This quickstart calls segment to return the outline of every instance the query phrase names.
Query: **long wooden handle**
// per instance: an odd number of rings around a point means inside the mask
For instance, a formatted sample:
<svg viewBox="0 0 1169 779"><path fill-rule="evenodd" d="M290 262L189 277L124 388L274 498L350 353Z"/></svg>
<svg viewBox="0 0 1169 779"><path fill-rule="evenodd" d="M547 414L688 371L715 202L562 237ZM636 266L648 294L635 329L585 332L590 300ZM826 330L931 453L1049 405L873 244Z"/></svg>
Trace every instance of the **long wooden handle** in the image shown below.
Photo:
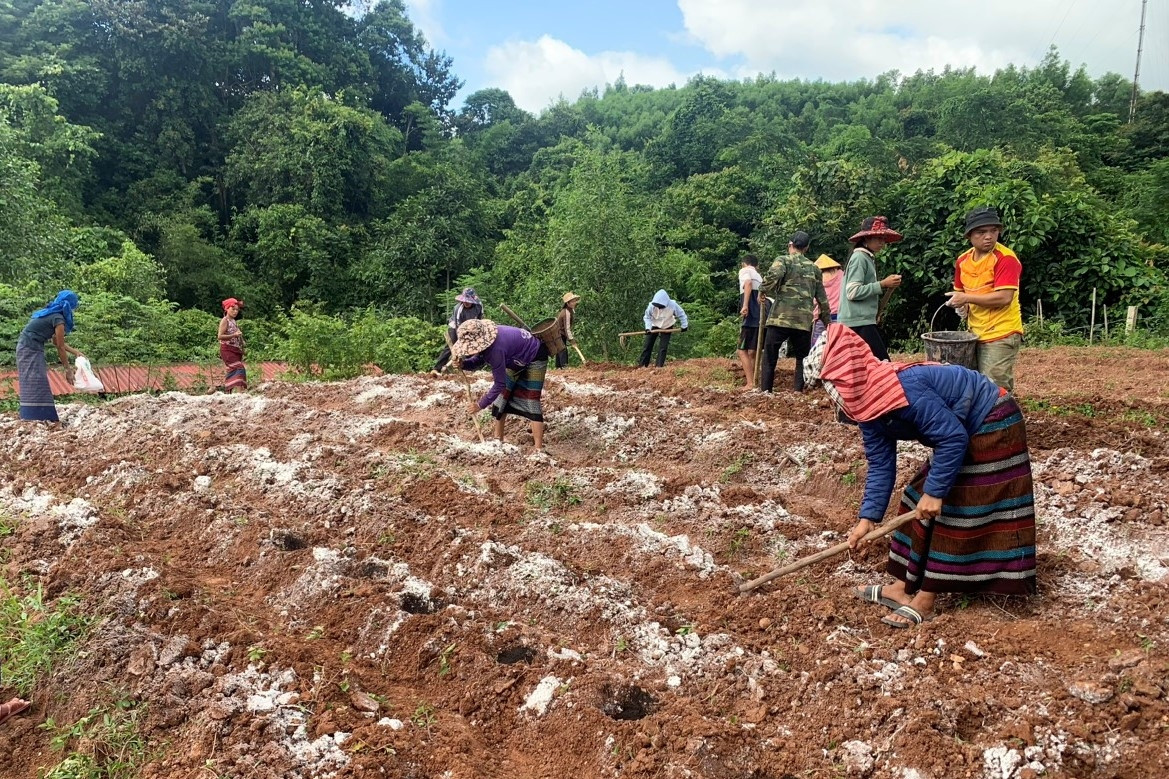
<svg viewBox="0 0 1169 779"><path fill-rule="evenodd" d="M509 317L523 328L529 330L530 329L519 315L514 312L508 305L500 303L500 307Z"/></svg>
<svg viewBox="0 0 1169 779"><path fill-rule="evenodd" d="M620 336L626 337L646 334L646 330L642 330L638 331L632 331L617 334ZM649 331L656 333L673 333L680 332L682 328L671 328L669 329L664 329Z"/></svg>
<svg viewBox="0 0 1169 779"><path fill-rule="evenodd" d="M896 287L889 287L883 294L879 301L878 306L877 323L879 324L883 323L885 316L888 304L896 289Z"/></svg>
<svg viewBox="0 0 1169 779"><path fill-rule="evenodd" d="M740 585L738 589L740 594L748 592L762 585L782 576L807 567L849 550L849 545L846 541L782 567L775 569L764 575L744 584ZM911 520L916 516L916 512L912 511L900 515L893 519L883 524L864 536L863 541L871 541L890 534Z"/></svg>
<svg viewBox="0 0 1169 779"><path fill-rule="evenodd" d="M584 356L579 347L573 344L573 348L578 355L581 361L582 365L588 364Z"/></svg>
<svg viewBox="0 0 1169 779"><path fill-rule="evenodd" d="M468 399L473 401L474 399L469 379L460 366L459 370L463 380ZM485 439L483 434L479 417L477 414L473 414L472 418L474 422L480 443L485 443ZM443 333L448 349L453 350L453 342L448 331Z"/></svg>

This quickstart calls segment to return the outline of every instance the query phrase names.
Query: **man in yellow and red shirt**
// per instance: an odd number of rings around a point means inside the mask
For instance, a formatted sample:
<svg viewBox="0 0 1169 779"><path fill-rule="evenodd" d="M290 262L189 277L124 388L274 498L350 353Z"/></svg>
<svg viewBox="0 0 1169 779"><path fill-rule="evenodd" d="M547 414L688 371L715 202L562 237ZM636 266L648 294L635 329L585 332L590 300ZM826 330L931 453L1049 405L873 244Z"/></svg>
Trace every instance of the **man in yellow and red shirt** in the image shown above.
<svg viewBox="0 0 1169 779"><path fill-rule="evenodd" d="M1008 392L1014 388L1014 365L1023 341L1023 326L1019 301L1019 291L1022 269L1021 263L1013 251L998 241L1003 227L998 213L993 207L983 206L974 209L966 215L965 234L972 247L959 256L955 265L955 292L951 294L949 304L957 308L966 306L970 331L978 336L978 370Z"/></svg>

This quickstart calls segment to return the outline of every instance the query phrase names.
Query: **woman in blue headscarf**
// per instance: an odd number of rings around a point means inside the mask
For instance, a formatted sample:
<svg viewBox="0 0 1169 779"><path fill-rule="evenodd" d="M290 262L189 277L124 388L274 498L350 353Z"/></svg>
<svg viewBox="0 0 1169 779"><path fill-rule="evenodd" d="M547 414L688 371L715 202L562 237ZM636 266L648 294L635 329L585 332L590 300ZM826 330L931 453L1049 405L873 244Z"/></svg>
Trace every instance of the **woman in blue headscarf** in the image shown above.
<svg viewBox="0 0 1169 779"><path fill-rule="evenodd" d="M59 421L49 383L45 346L51 339L56 347L58 356L70 385L74 380L74 370L66 356L83 357L83 353L65 343L65 335L74 329L73 311L79 304L79 297L73 291L63 290L47 306L33 313L29 322L21 332L16 350L19 386L20 419L53 422Z"/></svg>

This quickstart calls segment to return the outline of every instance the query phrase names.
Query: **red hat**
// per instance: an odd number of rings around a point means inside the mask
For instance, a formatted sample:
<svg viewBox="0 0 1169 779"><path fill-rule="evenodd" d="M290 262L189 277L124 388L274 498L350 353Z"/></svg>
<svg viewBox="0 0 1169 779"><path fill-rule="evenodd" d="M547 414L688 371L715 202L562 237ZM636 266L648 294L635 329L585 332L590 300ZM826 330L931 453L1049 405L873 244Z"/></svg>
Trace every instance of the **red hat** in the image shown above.
<svg viewBox="0 0 1169 779"><path fill-rule="evenodd" d="M869 237L877 237L882 238L888 243L894 243L903 240L903 235L889 228L887 222L887 218L883 216L867 217L862 223L861 230L850 238L850 242L855 243Z"/></svg>
<svg viewBox="0 0 1169 779"><path fill-rule="evenodd" d="M235 298L229 298L221 302L224 311L226 312L228 308L232 306L236 306L241 309L242 309L244 305L242 301Z"/></svg>

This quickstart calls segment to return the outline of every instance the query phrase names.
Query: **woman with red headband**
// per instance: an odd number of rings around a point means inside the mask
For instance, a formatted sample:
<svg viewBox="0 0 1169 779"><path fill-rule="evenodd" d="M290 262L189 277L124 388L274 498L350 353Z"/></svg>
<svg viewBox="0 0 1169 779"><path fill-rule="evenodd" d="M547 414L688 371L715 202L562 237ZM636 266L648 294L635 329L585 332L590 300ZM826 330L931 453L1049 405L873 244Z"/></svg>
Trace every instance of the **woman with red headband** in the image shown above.
<svg viewBox="0 0 1169 779"><path fill-rule="evenodd" d="M247 388L246 368L243 362L245 344L243 335L236 321L243 308L243 301L233 298L228 298L221 303L225 314L219 323L218 336L220 356L227 368L225 383L226 392L230 393L237 389L245 392Z"/></svg>
<svg viewBox="0 0 1169 779"><path fill-rule="evenodd" d="M860 425L868 468L859 521L847 537L854 549L884 518L897 474L897 441L910 439L932 448L933 454L903 491L902 507L917 517L892 534L887 569L894 581L853 590L860 599L894 610L881 621L894 628L906 628L932 617L937 593L1031 594L1035 591L1036 563L1034 493L1023 415L1014 398L981 374L953 364L903 364L879 361L857 332L833 322L805 361L805 379L809 386L821 380L831 399Z"/></svg>

